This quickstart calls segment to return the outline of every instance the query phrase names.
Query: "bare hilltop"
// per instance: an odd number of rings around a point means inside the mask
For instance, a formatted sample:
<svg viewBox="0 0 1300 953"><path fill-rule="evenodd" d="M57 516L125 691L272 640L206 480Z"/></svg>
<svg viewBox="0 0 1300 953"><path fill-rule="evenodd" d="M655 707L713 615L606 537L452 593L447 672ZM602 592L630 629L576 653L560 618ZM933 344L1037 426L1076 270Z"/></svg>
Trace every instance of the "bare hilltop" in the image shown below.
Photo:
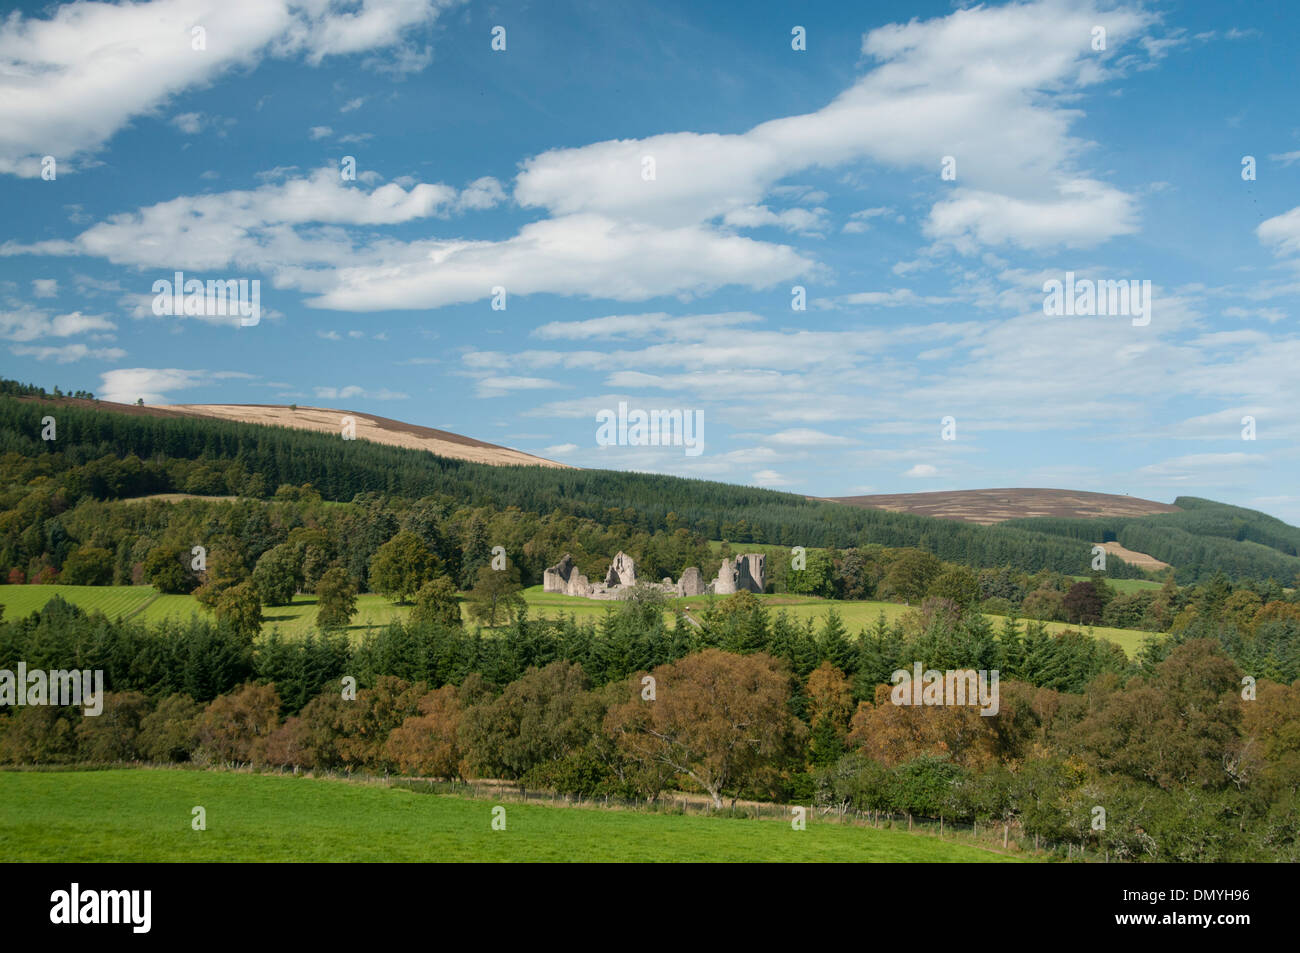
<svg viewBox="0 0 1300 953"><path fill-rule="evenodd" d="M1111 516L1141 516L1180 511L1178 506L1125 495L1073 490L1038 488L995 488L983 489L821 498L833 502L987 525L1011 519L1035 517L1092 518Z"/></svg>

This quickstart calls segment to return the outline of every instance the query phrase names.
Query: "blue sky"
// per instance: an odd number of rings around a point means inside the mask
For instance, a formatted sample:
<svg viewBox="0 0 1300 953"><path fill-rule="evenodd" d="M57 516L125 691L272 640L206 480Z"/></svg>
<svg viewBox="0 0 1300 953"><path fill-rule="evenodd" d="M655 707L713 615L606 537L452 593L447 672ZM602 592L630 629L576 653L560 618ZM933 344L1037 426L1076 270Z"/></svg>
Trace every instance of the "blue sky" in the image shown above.
<svg viewBox="0 0 1300 953"><path fill-rule="evenodd" d="M1287 3L779 4L386 3L161 0L135 4L29 4L0 23L0 374L147 403L293 403L358 410L443 428L578 465L650 470L827 495L1005 486L1054 486L1168 499L1188 493L1250 506L1300 523L1300 493L1294 488L1300 347L1294 324L1300 281L1300 131L1293 94L1297 8ZM260 279L262 322L153 314L151 285L179 270L196 279ZM705 452L691 457L679 447L597 446L596 412L622 402L633 408L703 411ZM1046 316L1043 283L1071 272L1085 279L1151 281L1151 323L1114 315ZM356 157L356 181L339 176L343 156ZM806 50L791 49L793 27L806 28ZM956 440L941 439L945 416L956 419ZM506 50L491 49L495 26L505 27ZM792 309L794 287L806 288L806 310ZM45 155L56 158L55 179L40 176ZM1255 418L1255 440L1242 440L1244 416ZM496 286L506 288L505 310L490 306Z"/></svg>

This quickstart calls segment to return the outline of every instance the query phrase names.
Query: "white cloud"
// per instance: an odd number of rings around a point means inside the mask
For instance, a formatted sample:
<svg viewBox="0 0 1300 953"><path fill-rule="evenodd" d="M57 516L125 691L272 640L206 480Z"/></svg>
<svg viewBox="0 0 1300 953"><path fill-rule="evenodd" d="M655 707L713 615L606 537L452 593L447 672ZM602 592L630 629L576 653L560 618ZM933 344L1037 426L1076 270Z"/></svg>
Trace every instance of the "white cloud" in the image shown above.
<svg viewBox="0 0 1300 953"><path fill-rule="evenodd" d="M847 438L808 428L796 428L778 432L764 437L764 441L780 446L793 447L811 447L843 445L853 443Z"/></svg>
<svg viewBox="0 0 1300 953"><path fill-rule="evenodd" d="M400 400L409 399L407 394L391 391L385 388L375 391L369 390L358 385L347 385L343 387L318 386L314 388L315 397L320 399L337 400L344 400L359 397L371 400Z"/></svg>
<svg viewBox="0 0 1300 953"><path fill-rule="evenodd" d="M0 337L13 341L29 341L43 337L67 337L90 332L111 332L116 330L116 324L102 316L82 314L78 311L51 317L49 312L39 309L25 309L16 311L0 312Z"/></svg>
<svg viewBox="0 0 1300 953"><path fill-rule="evenodd" d="M203 126L203 118L201 114L196 112L187 112L172 117L171 123L184 134L191 135L196 134L200 132Z"/></svg>
<svg viewBox="0 0 1300 953"><path fill-rule="evenodd" d="M870 219L894 213L893 209L889 207L874 207L861 210L851 214L848 222L843 226L842 231L849 234L858 233L863 233L869 230Z"/></svg>
<svg viewBox="0 0 1300 953"><path fill-rule="evenodd" d="M94 225L69 242L42 242L32 246L0 245L0 254L83 254L106 258L115 264L184 269L215 269L232 266L257 270L298 269L309 263L338 265L355 260L350 242L343 235L305 240L292 226L323 224L391 225L445 212L457 197L456 189L440 184L417 184L406 190L394 183L367 190L341 182L337 169L323 168L306 178L295 178L250 190L177 197Z"/></svg>
<svg viewBox="0 0 1300 953"><path fill-rule="evenodd" d="M663 294L699 294L733 283L761 289L789 279L811 267L811 262L790 247L759 242L696 225L667 229L641 224L624 224L591 214L532 222L507 241L417 241L376 262L336 269L333 284L307 303L318 307L354 311L436 307L488 298L492 287L505 286L511 294L551 293L629 301L643 300Z"/></svg>
<svg viewBox="0 0 1300 953"><path fill-rule="evenodd" d="M38 298L48 298L57 296L58 292L58 283L56 279L32 279L33 295Z"/></svg>
<svg viewBox="0 0 1300 953"><path fill-rule="evenodd" d="M1141 467L1136 471L1139 475L1154 484L1172 484L1193 483L1205 485L1232 481L1246 471L1259 467L1267 458L1265 454L1250 454L1242 452L1227 452L1184 455Z"/></svg>
<svg viewBox="0 0 1300 953"><path fill-rule="evenodd" d="M188 389L230 379L250 380L254 376L245 372L193 370L169 368L130 368L110 370L101 374L100 395L104 400L123 403L134 403L141 398L148 404L166 403L166 395L172 391Z"/></svg>
<svg viewBox="0 0 1300 953"><path fill-rule="evenodd" d="M399 59L414 64L403 38L414 27L432 22L448 4L426 0L385 3L365 0L357 10L342 10L335 3L280 0L154 0L140 3L64 3L48 17L26 17L16 12L0 23L0 172L38 176L40 155L51 154L60 160L60 172L74 168L76 158L94 152L134 117L159 108L178 93L209 83L236 66L253 66L264 56L303 56L314 65L327 56L395 49ZM206 31L206 49L194 50L191 29L198 24Z"/></svg>
<svg viewBox="0 0 1300 953"><path fill-rule="evenodd" d="M280 287L306 292L311 306L350 311L427 308L483 299L499 284L515 295L549 293L635 302L663 295L694 296L733 284L759 290L819 271L815 261L791 246L741 237L734 230L769 225L814 234L826 225L822 207L769 208L768 196L792 196L805 203L821 197L780 180L804 169L870 162L892 169L930 170L936 197L924 229L934 243L970 253L983 244L1034 247L1093 244L1137 228L1133 197L1078 170L1077 161L1087 144L1070 136L1079 91L1114 76L1117 52L1154 24L1154 15L1050 0L1035 3L960 10L946 17L875 29L863 39L863 52L875 64L846 91L816 112L768 121L740 134L674 133L553 150L525 159L513 187L517 203L550 213L498 242L435 237L406 242L376 238L357 248L344 232L298 230L303 224L383 224L488 207L504 200L505 189L492 178L480 178L458 194L444 186L414 186L408 195L398 183L368 193L338 185L336 170L320 172L307 183L284 183L293 207L261 209L276 196L257 192L181 198L102 223L70 242L7 245L0 253L98 254L118 263L213 268L231 264L265 268ZM287 47L317 58L364 43L396 42L398 24L431 18L432 8L417 16L405 4L388 18L368 6L355 16L289 18ZM938 182L937 158L949 153L959 158L957 188ZM1097 21L1108 26L1109 51L1092 52L1086 39ZM642 180L642 159L656 158L656 178ZM394 206L376 215L384 189Z"/></svg>
<svg viewBox="0 0 1300 953"><path fill-rule="evenodd" d="M1108 79L1116 51L1153 23L1152 15L1052 0L959 10L947 17L879 28L864 37L863 52L878 64L831 103L816 112L768 121L738 135L675 133L554 150L525 160L514 195L524 207L544 207L557 217L589 213L668 228L752 213L782 177L812 166L833 166L864 159L892 167L932 169L938 187L939 157L955 155L961 192L942 200L932 212L929 230L934 238L962 245L973 240L995 244L1090 244L1134 229L1131 198L1078 172L1074 165L1085 144L1069 136L1069 126L1079 115L1068 94ZM1086 39L1099 21L1108 27L1109 52L1093 52ZM656 178L646 183L639 175L646 155L655 158Z"/></svg>
<svg viewBox="0 0 1300 953"><path fill-rule="evenodd" d="M562 386L557 382L543 378L511 376L490 376L476 380L475 397L486 398L506 396L515 391L528 390L548 389Z"/></svg>
<svg viewBox="0 0 1300 953"><path fill-rule="evenodd" d="M493 177L485 176L474 181L462 191L457 200L457 207L462 210L482 210L496 206L505 200L506 194L500 182Z"/></svg>
<svg viewBox="0 0 1300 953"><path fill-rule="evenodd" d="M1060 183L1053 195L1031 200L972 189L957 189L951 199L939 202L932 208L924 229L929 236L952 244L960 250L973 253L979 245L1013 245L1030 250L1061 245L1079 247L1095 245L1110 238L1137 232L1136 207L1132 197L1104 183L1082 178L1075 178Z"/></svg>
<svg viewBox="0 0 1300 953"><path fill-rule="evenodd" d="M849 294L830 299L819 299L814 303L819 307L852 306L860 305L888 307L946 304L958 300L949 296L921 296L907 288L896 288L889 291L861 292Z"/></svg>
<svg viewBox="0 0 1300 953"><path fill-rule="evenodd" d="M309 131L309 138L314 141L320 140L328 137L333 134L332 128L328 126L312 126Z"/></svg>
<svg viewBox="0 0 1300 953"><path fill-rule="evenodd" d="M938 475L938 470L935 466L928 464L916 464L909 469L903 474L905 477L924 478L934 477Z"/></svg>
<svg viewBox="0 0 1300 953"><path fill-rule="evenodd" d="M796 207L776 212L763 205L752 205L727 211L722 219L725 224L740 228L754 228L771 226L794 232L811 233L824 230L827 226L826 219L828 212L825 208L818 207L810 210Z"/></svg>
<svg viewBox="0 0 1300 953"><path fill-rule="evenodd" d="M1283 309L1274 307L1250 309L1233 306L1226 308L1222 312L1224 316L1243 319L1258 318L1266 321L1271 324L1277 323L1285 318L1287 314Z"/></svg>
<svg viewBox="0 0 1300 953"><path fill-rule="evenodd" d="M1278 256L1300 254L1300 205L1289 211L1269 219L1259 225L1256 230L1257 235L1262 243L1271 247Z"/></svg>
<svg viewBox="0 0 1300 953"><path fill-rule="evenodd" d="M702 335L714 330L761 322L761 316L747 312L735 312L705 315L671 316L662 312L641 314L612 315L591 319L549 322L533 330L532 336L549 340L586 340L630 338L662 338L666 336L675 339Z"/></svg>
<svg viewBox="0 0 1300 953"><path fill-rule="evenodd" d="M21 356L29 356L41 360L55 359L59 363L69 363L88 358L113 361L125 357L127 352L119 348L106 348L98 349L90 348L83 344L71 344L60 346L41 346L15 345L11 347L12 353Z"/></svg>

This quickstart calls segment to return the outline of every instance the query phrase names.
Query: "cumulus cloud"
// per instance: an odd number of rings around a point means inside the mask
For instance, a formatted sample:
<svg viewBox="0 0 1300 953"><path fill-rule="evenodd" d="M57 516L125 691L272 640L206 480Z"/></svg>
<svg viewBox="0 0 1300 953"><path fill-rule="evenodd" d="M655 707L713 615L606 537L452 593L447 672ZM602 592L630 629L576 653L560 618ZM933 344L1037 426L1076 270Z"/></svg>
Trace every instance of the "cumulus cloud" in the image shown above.
<svg viewBox="0 0 1300 953"><path fill-rule="evenodd" d="M1154 15L1053 0L960 10L945 17L878 28L864 36L862 50L871 65L851 87L816 112L770 120L739 134L680 132L552 150L524 159L512 189L518 205L547 213L504 240L486 241L447 237L353 243L346 233L304 232L305 224L393 224L411 209L471 212L504 202L506 189L493 178L480 178L456 195L394 195L394 214L376 219L348 206L375 203L313 177L302 189L330 200L300 203L303 212L263 212L239 200L250 193L181 198L96 226L71 243L45 242L4 250L94 254L133 264L188 255L189 267L219 267L222 262L254 262L272 272L278 286L305 292L314 307L353 311L429 308L483 299L498 285L515 294L549 293L624 301L705 294L730 284L759 290L819 271L817 262L792 246L736 234L738 230L773 227L808 235L827 227L821 196L781 181L805 169L867 164L933 174L935 199L923 226L929 240L967 254L985 246L1043 247L1092 245L1138 228L1134 197L1080 170L1079 159L1087 143L1072 136L1078 93L1119 73L1119 52L1154 26ZM404 3L404 15L386 18L368 7L359 15L303 21L286 12L288 47L318 57L395 39L400 25L434 15L431 6L418 16ZM940 184L937 159L949 153L958 160L957 185ZM205 201L221 207L210 228L197 229L191 211ZM1108 51L1093 51L1087 39L1098 22L1108 28ZM882 209L867 209L853 217L860 225ZM643 179L646 158L654 158L656 175Z"/></svg>
<svg viewBox="0 0 1300 953"><path fill-rule="evenodd" d="M101 387L97 389L104 400L123 403L133 403L142 398L146 404L161 404L167 402L167 394L172 391L189 389L231 379L252 379L253 375L244 372L197 370L169 368L126 368L110 370L101 374Z"/></svg>
<svg viewBox="0 0 1300 953"><path fill-rule="evenodd" d="M550 293L636 302L664 294L701 294L730 283L766 288L806 271L813 263L792 248L721 233L702 225L669 228L623 223L597 215L576 215L530 223L505 241L429 241L412 243L380 261L335 270L331 284L308 302L317 307L354 311L433 307L484 299L496 285L506 287L511 294Z"/></svg>
<svg viewBox="0 0 1300 953"><path fill-rule="evenodd" d="M1300 254L1300 205L1288 211L1265 221L1256 228L1256 234L1261 242L1272 249L1279 256L1295 255Z"/></svg>
<svg viewBox="0 0 1300 953"><path fill-rule="evenodd" d="M13 341L29 341L43 337L67 337L90 332L111 332L116 330L116 325L104 316L75 312L51 316L50 312L39 309L22 309L14 311L0 312L0 337Z"/></svg>
<svg viewBox="0 0 1300 953"><path fill-rule="evenodd" d="M205 85L237 66L250 67L266 56L303 57L313 65L330 56L385 50L408 51L408 30L433 21L450 3L443 0L362 0L358 10L344 10L336 3L277 0L156 0L138 3L65 3L44 18L14 13L0 24L0 172L30 176L39 175L39 157L50 153L60 160L62 171L76 166L64 162L96 151L134 117L151 112L182 91ZM195 26L203 28L204 49L195 50Z"/></svg>
<svg viewBox="0 0 1300 953"><path fill-rule="evenodd" d="M926 234L967 252L975 252L980 246L1013 245L1028 249L1061 245L1080 247L1095 245L1107 239L1137 231L1135 201L1132 197L1110 186L1088 179L1077 178L1059 183L1053 195L1034 199L1019 198L980 190L958 189L950 199L935 204L925 225Z"/></svg>
<svg viewBox="0 0 1300 953"><path fill-rule="evenodd" d="M1087 245L1134 229L1132 198L1077 171L1077 159L1085 144L1068 131L1079 115L1069 94L1111 78L1116 51L1154 24L1152 15L1053 0L960 10L946 17L878 28L864 36L862 52L877 64L831 103L816 112L768 121L740 134L674 133L553 150L525 161L514 195L523 206L547 208L554 215L596 214L667 227L712 220L762 220L763 199L782 178L805 168L867 160L895 168L932 169L937 181L940 156L956 157L960 191L941 200L931 214L930 236L956 244ZM1108 28L1109 51L1098 54L1089 47L1091 28L1100 22ZM643 182L640 174L645 157L655 159L655 179Z"/></svg>
<svg viewBox="0 0 1300 953"><path fill-rule="evenodd" d="M309 225L393 225L444 212L458 198L456 189L442 184L413 184L409 190L393 183L369 190L342 182L337 169L322 168L306 178L293 178L252 189L179 197L129 213L119 214L86 230L69 242L55 241L26 246L10 242L0 247L0 254L93 255L114 263L147 267L211 269L233 266L251 269L297 268L307 264L341 264L354 259L351 243L345 236L303 238L294 227Z"/></svg>
<svg viewBox="0 0 1300 953"><path fill-rule="evenodd" d="M457 207L462 210L481 210L491 208L499 204L505 200L506 196L505 190L498 180L490 176L484 176L474 181L461 192L457 200Z"/></svg>
<svg viewBox="0 0 1300 953"><path fill-rule="evenodd" d="M196 134L200 132L203 126L203 118L201 114L196 112L189 112L175 115L170 122L183 133L190 135Z"/></svg>

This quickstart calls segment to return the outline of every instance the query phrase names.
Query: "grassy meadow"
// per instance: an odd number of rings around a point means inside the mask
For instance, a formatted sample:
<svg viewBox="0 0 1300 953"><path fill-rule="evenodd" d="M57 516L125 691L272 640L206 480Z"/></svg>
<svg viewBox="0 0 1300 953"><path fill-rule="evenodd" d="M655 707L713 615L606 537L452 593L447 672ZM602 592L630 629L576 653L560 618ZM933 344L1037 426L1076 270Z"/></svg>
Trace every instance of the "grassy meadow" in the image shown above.
<svg viewBox="0 0 1300 953"><path fill-rule="evenodd" d="M0 602L7 618L25 616L43 607L55 594L86 610L99 610L111 617L121 617L156 623L168 618L188 619L191 614L207 615L209 611L190 595L160 595L152 587L111 586L99 587L52 585L0 585ZM890 623L909 610L907 606L890 602L866 601L837 601L792 594L767 594L759 596L773 614L783 610L799 623L811 619L819 625L830 609L838 612L851 635L874 626L881 612ZM533 618L553 618L571 615L580 621L598 620L617 605L613 602L543 592L539 585L522 591ZM264 607L264 633L274 628L287 638L302 635L315 628L316 596L300 593L289 606ZM411 606L398 606L379 594L360 594L357 600L357 611L347 631L354 638L395 618L406 618ZM1132 657L1151 632L1096 626L1082 628L1085 633L1112 641ZM699 596L670 600L670 611L683 610L695 620L715 596ZM1050 622L1046 626L1051 633L1080 628L1066 623ZM996 626L1002 622L1002 616L989 616ZM462 615L469 622L468 607L462 604Z"/></svg>
<svg viewBox="0 0 1300 953"><path fill-rule="evenodd" d="M968 844L901 830L866 828L821 821L810 811L806 830L796 832L787 821L645 813L618 809L572 808L504 802L506 830L491 829L493 801L448 795L425 794L379 784L287 776L172 769L119 769L102 771L0 772L0 862L392 861L415 862L537 861L640 862L1001 862L1019 859ZM206 831L191 828L194 806L206 811Z"/></svg>

